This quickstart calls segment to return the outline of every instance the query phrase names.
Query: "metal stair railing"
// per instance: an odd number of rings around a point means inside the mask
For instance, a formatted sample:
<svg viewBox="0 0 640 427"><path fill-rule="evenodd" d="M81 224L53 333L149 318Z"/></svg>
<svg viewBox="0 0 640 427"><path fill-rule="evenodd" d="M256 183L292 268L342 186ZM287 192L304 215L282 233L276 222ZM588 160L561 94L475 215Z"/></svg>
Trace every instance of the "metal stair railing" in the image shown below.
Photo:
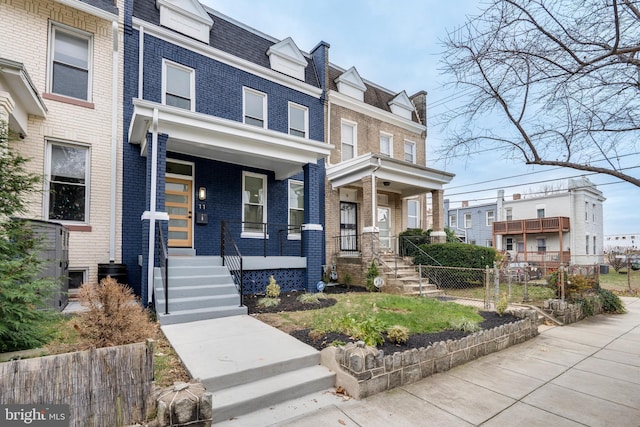
<svg viewBox="0 0 640 427"><path fill-rule="evenodd" d="M158 261L161 272L163 282L163 286L165 301L165 315L169 315L169 293L168 295L169 286L168 275L169 265L168 244L165 238L162 226L162 222L156 225L157 234L156 232L156 253L158 257Z"/></svg>
<svg viewBox="0 0 640 427"><path fill-rule="evenodd" d="M239 249L225 221L221 221L221 251L222 265L227 267L227 269L233 277L236 286L240 295L240 307L243 306L243 259Z"/></svg>

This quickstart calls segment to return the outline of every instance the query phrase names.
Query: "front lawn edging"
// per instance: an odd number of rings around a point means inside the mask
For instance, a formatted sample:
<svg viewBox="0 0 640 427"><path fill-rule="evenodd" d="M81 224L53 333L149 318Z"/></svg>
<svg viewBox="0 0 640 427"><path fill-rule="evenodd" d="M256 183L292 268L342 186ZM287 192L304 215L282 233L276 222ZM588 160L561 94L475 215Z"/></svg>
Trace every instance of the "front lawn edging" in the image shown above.
<svg viewBox="0 0 640 427"><path fill-rule="evenodd" d="M543 306L544 311L560 321L564 324L569 324L574 323L587 317L593 315L600 314L604 312L600 298L592 295L588 295L584 299L582 303L571 303L565 300L557 299L552 299L544 301ZM585 303L589 304L590 310L586 311L584 305Z"/></svg>
<svg viewBox="0 0 640 427"><path fill-rule="evenodd" d="M350 343L344 346L324 348L321 353L321 364L336 372L336 387L344 389L349 396L360 399L401 386L414 383L435 373L443 372L472 360L526 341L538 335L538 313L531 309L515 309L506 311L521 319L516 322L477 332L457 340L450 340L437 342L425 348L413 349L388 355L374 347L366 346L364 342Z"/></svg>

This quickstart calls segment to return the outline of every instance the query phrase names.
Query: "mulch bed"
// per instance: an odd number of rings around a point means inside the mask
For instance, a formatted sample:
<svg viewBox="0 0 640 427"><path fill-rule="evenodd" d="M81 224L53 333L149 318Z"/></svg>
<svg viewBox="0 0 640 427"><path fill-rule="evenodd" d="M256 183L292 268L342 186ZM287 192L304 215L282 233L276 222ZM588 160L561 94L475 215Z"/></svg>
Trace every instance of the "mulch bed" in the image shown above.
<svg viewBox="0 0 640 427"><path fill-rule="evenodd" d="M275 307L262 307L256 303L263 295L248 295L244 297L244 303L248 308L249 314L312 310L327 307L334 305L337 301L329 296L326 300L320 300L320 304L304 304L298 301L297 297L303 293L294 291L280 294L280 304ZM391 354L415 348L426 347L435 342L459 339L470 334L465 332L453 330L448 330L436 333L415 334L410 336L406 344L396 344L388 342L385 335L385 342L376 348L383 350L385 354ZM347 335L338 333L330 333L319 335L315 334L309 335L310 329L293 330L290 335L303 342L319 350L332 345L335 341L347 343L355 341ZM478 312L485 320L479 324L482 329L490 329L505 324L512 323L521 319L509 314L499 315L495 312L487 311ZM348 289L341 285L326 287L325 294L352 292L366 292L365 288L352 286Z"/></svg>

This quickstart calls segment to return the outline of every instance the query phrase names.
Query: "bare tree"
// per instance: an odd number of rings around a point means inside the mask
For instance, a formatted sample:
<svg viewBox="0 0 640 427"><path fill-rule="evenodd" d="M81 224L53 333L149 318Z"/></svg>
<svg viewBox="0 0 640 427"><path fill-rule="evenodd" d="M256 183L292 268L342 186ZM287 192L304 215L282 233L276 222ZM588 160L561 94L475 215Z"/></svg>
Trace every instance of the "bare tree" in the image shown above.
<svg viewBox="0 0 640 427"><path fill-rule="evenodd" d="M527 164L558 166L611 175L640 187L640 178L632 175L632 168L623 167L621 160L632 153L637 153L640 141L640 3L636 0L490 0L487 9L478 16L470 18L465 26L451 33L445 42L444 73L452 78L453 88L470 97L471 101L458 109L450 111L446 118L447 144L444 150L449 155L481 149L507 148L507 156L523 160Z"/></svg>

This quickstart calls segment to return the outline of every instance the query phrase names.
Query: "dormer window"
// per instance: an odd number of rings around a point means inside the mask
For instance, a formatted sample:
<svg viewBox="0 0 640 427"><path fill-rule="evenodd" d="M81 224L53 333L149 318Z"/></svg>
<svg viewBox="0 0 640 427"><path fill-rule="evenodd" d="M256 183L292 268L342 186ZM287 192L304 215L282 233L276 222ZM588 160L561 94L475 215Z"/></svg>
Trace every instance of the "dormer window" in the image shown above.
<svg viewBox="0 0 640 427"><path fill-rule="evenodd" d="M412 120L412 115L415 108L413 104L407 95L405 91L400 93L389 102L389 106L392 113L402 117L408 120Z"/></svg>
<svg viewBox="0 0 640 427"><path fill-rule="evenodd" d="M208 44L211 29L213 25L213 21L198 0L156 0L156 6L160 11L160 25L168 28Z"/></svg>
<svg viewBox="0 0 640 427"><path fill-rule="evenodd" d="M305 81L305 69L307 65L307 61L291 38L288 38L271 46L266 52L269 57L270 63L272 69L290 76L302 81Z"/></svg>
<svg viewBox="0 0 640 427"><path fill-rule="evenodd" d="M364 94L366 90L366 86L354 66L338 77L335 81L339 92L352 97L361 101L364 101Z"/></svg>

